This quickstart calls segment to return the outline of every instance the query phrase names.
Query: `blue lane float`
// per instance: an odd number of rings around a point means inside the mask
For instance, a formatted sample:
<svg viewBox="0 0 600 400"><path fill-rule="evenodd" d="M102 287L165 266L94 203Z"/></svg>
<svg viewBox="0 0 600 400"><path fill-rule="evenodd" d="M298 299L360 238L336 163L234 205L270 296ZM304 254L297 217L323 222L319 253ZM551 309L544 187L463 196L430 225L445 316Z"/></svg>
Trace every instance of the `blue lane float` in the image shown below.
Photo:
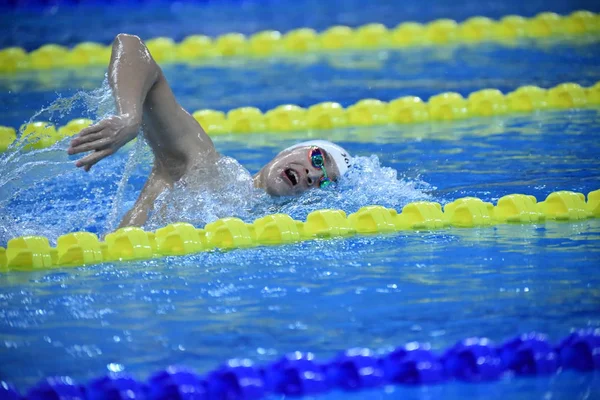
<svg viewBox="0 0 600 400"><path fill-rule="evenodd" d="M453 380L473 383L497 380L508 374L518 376L539 376L555 374L560 368L583 372L600 370L600 328L574 331L552 347L544 334L533 332L520 335L497 346L485 338L466 338L441 353L433 352L429 345L412 342L383 355L361 348L348 349L327 362L317 361L312 353L295 352L267 365L257 366L247 359L233 359L203 376L186 367L171 366L152 375L144 382L122 373L103 376L81 385L69 377L47 377L22 396L7 382L0 381L0 400L44 400L67 399L73 400L128 399L164 400L171 399L209 400L226 399L255 400L275 393L293 397L322 394L333 390L356 391L390 385L431 385Z"/></svg>

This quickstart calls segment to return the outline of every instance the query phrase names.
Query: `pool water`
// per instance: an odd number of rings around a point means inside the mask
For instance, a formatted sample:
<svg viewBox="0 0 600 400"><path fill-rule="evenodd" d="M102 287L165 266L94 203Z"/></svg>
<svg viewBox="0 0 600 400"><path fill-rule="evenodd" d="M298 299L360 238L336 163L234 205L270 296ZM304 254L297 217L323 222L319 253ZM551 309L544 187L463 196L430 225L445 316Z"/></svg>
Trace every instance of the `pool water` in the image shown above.
<svg viewBox="0 0 600 400"><path fill-rule="evenodd" d="M262 30L274 29L284 32L295 28L308 27L321 31L335 25L357 26L378 21L391 28L404 21L428 22L436 19L447 18L462 21L474 16L481 15L495 19L511 14L530 17L542 12L550 11L561 14L568 14L577 10L600 11L600 6L596 0L546 0L512 1L436 0L434 5L417 0L404 0L400 8L395 0L371 0L367 8L362 0L346 0L342 2L311 0L282 1L278 0L179 0L9 0L0 3L0 25L10 28L0 32L0 48L17 45L31 50L47 43L57 43L69 46L86 41L110 43L116 34L123 32L135 33L146 39L158 36L166 36L180 42L185 36L199 33L214 36L235 31L245 34L252 34ZM21 7L6 7L7 3L21 3ZM80 3L75 6L59 6L63 3Z"/></svg>
<svg viewBox="0 0 600 400"><path fill-rule="evenodd" d="M357 52L309 55L296 58L277 58L266 60L226 59L222 61L215 60L195 65L165 65L163 70L179 101L189 111L206 108L228 111L233 108L251 105L265 111L282 104L295 104L305 107L324 101L336 101L346 106L365 98L374 98L387 101L403 96L419 96L425 99L445 91L453 91L465 96L483 88L496 88L506 93L525 85L536 85L547 88L566 82L574 82L584 86L591 86L600 80L600 43L592 38L569 42L553 40L545 43L524 44L507 47L491 44L408 49L401 51ZM15 75L0 75L0 103L6 105L1 111L2 124L17 127L60 97L66 100L81 90L90 91L101 87L107 68L85 68L69 70L36 71ZM95 113L89 114L89 105L75 101L66 115L43 113L36 120L52 117L52 122L64 124L75 117L84 116L97 117Z"/></svg>
<svg viewBox="0 0 600 400"><path fill-rule="evenodd" d="M324 360L349 347L363 346L382 352L410 341L430 342L435 350L443 349L468 336L485 336L497 342L531 330L546 332L553 343L575 328L600 327L600 275L594 273L600 263L600 219L567 223L553 222L468 229L458 228L355 237L149 260L0 275L0 377L24 391L46 375L68 375L81 382L111 371L125 371L141 379L170 364L187 365L206 372L232 357L247 357L259 363L269 362L292 350L311 351ZM458 122L340 129L332 131L214 137L215 147L254 173L280 149L311 136L337 141L357 157L356 166L335 189L310 192L293 201L277 201L256 195L241 208L218 208L218 213L235 213L249 222L268 213L284 212L302 220L312 209L340 208L350 213L365 205L378 204L399 209L416 199L446 203L468 195L492 202L509 193L532 194L540 201L553 191L570 190L586 193L600 188L600 110L581 109L474 119ZM183 107L191 111L206 107L224 110L251 104L265 110L286 102L306 106L329 99L347 105L366 97L388 100L405 95L428 96L450 90L465 94L489 86L507 92L527 83L548 87L568 81L588 86L600 80L598 42L524 44L511 48L492 45L422 49L394 52L356 53L262 61L229 60L208 65L166 66L165 73ZM29 152L19 150L0 155L0 247L16 235L43 234L54 244L58 235L84 229L102 235L112 230L136 197L149 171L151 157L142 140L95 166L89 174L75 169L65 141L47 149ZM35 72L0 78L0 124L17 126L33 117L61 124L80 116L96 118L110 110L103 70ZM510 377L490 384L447 383L429 387L392 386L353 394L334 392L318 398L411 398L594 399L600 392L598 373L583 374L563 371L553 376L527 379ZM203 213L201 207L181 216L199 225L218 215ZM193 203L197 195L190 192L182 201Z"/></svg>
<svg viewBox="0 0 600 400"><path fill-rule="evenodd" d="M0 331L4 342L0 350L2 377L25 389L45 375L67 374L81 381L111 370L124 370L142 378L168 364L185 364L205 371L234 356L267 362L292 350L311 350L324 359L348 347L361 346L382 350L413 340L430 341L435 349L442 349L467 336L480 335L499 341L528 330L545 331L554 342L576 327L598 326L599 276L593 273L599 262L600 220L571 223L550 222L536 225L502 225L488 228L443 230L304 242L292 245L209 253L128 263L110 263L82 268L0 275ZM586 192L600 186L597 133L600 128L597 110L577 110L423 126L398 126L367 130L347 129L332 134L356 155L379 155L381 165L401 171L403 183L393 185L389 177L382 192L375 173L362 170L342 191L358 198L344 203L336 196L305 197L282 207L296 218L304 218L310 210L333 206L351 212L368 203L398 207L419 197L444 203L465 196L477 196L489 202L514 191L535 195L541 200L550 191L565 189ZM124 151L89 175L75 170L62 151L39 152L34 159L48 157L58 164L42 172L32 167L19 182L20 192L4 201L2 216L18 220L9 234L42 233L52 240L64 232L85 229L105 232L128 152ZM500 399L515 393L540 397L551 392L555 398L599 389L599 381L591 376L567 372L556 376L471 386L457 383L422 389L392 388L368 393L369 398L431 397L462 398L467 394L483 397L491 386ZM272 150L302 137L276 138L269 134L215 139L219 151L238 158L253 171L272 154ZM133 201L148 165L136 167L122 201ZM324 398L347 397L333 393Z"/></svg>
<svg viewBox="0 0 600 400"><path fill-rule="evenodd" d="M81 381L114 370L124 370L141 378L169 364L185 364L206 372L230 357L247 357L264 363L293 350L308 350L325 359L348 347L361 346L382 350L414 340L431 342L434 349L444 349L466 336L479 335L498 341L529 330L546 331L555 342L573 327L598 326L598 275L593 273L599 259L597 248L600 226L596 220L572 224L550 223L538 226L500 226L492 228L399 233L395 235L308 242L288 246L206 254L133 263L104 264L98 266L50 272L3 275L0 301L3 343L3 377L25 389L47 374L67 374ZM527 388L528 398L542 398L548 391L560 398L569 393L581 394L600 387L596 375L565 373L550 377L518 380L472 388L458 382L430 389L446 398L465 398L458 386L483 396L491 386L501 399L516 391L512 384ZM398 387L387 397L397 398L408 389Z"/></svg>

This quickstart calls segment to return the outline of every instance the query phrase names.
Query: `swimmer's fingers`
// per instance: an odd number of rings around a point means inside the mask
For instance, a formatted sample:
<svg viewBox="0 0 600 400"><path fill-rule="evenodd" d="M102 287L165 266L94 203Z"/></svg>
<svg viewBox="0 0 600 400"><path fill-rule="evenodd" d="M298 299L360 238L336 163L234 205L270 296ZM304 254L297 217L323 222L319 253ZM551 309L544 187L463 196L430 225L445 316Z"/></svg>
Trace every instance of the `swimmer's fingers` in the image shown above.
<svg viewBox="0 0 600 400"><path fill-rule="evenodd" d="M75 154L90 150L80 150L79 147L81 144L99 140L106 135L106 128L108 124L108 120L103 120L98 123L90 126L81 130L78 135L73 138L70 143L70 146L67 150L68 154Z"/></svg>
<svg viewBox="0 0 600 400"><path fill-rule="evenodd" d="M86 172L90 170L92 166L102 159L112 154L113 150L110 148L106 148L108 149L99 150L92 153L82 158L76 162L76 167L83 167Z"/></svg>
<svg viewBox="0 0 600 400"><path fill-rule="evenodd" d="M79 151L80 147L84 144L93 142L97 141L101 139L105 136L103 132L99 132L97 133L92 133L82 137L77 137L71 140L70 147L66 150L70 154L75 154L83 151Z"/></svg>
<svg viewBox="0 0 600 400"><path fill-rule="evenodd" d="M83 137L92 133L95 133L100 131L106 127L108 123L108 121L107 120L103 120L95 124L87 127L83 129L79 132L78 137Z"/></svg>
<svg viewBox="0 0 600 400"><path fill-rule="evenodd" d="M74 146L72 145L68 150L68 154L73 155L71 154L76 154L96 150L101 150L113 144L113 139L104 137L103 133L98 133L98 139L85 143Z"/></svg>

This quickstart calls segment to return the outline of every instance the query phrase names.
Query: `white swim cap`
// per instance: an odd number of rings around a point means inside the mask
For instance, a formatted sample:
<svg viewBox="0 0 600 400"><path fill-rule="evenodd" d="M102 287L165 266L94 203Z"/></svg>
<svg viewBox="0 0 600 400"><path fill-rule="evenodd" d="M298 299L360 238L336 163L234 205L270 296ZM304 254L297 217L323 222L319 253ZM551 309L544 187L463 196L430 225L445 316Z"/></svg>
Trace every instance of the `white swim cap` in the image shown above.
<svg viewBox="0 0 600 400"><path fill-rule="evenodd" d="M345 149L338 145L329 141L323 140L312 140L299 143L289 147L284 150L291 150L298 147L307 146L315 146L321 148L327 152L334 160L339 172L340 176L344 175L345 173L351 165L351 157Z"/></svg>

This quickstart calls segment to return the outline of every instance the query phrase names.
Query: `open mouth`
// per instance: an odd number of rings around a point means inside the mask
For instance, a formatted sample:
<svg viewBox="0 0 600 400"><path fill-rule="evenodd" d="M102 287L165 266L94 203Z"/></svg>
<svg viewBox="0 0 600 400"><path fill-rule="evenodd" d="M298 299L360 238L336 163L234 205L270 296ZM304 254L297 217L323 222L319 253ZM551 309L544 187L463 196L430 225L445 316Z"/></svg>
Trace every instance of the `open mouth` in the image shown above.
<svg viewBox="0 0 600 400"><path fill-rule="evenodd" d="M290 168L288 168L284 170L284 173L287 178L288 178L292 185L293 186L297 185L299 181L299 178L297 172Z"/></svg>

